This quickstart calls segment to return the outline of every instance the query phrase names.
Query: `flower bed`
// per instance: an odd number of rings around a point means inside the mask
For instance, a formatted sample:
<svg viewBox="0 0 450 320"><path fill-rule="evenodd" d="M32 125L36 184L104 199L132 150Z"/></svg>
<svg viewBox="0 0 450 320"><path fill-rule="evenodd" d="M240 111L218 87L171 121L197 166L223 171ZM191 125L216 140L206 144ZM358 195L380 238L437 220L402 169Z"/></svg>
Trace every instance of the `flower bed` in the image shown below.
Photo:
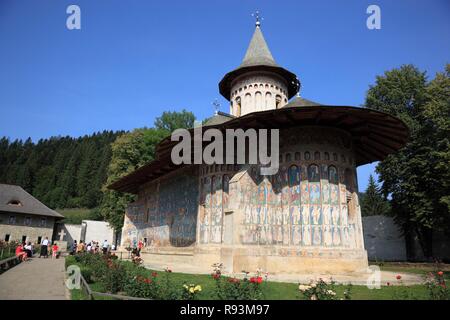
<svg viewBox="0 0 450 320"><path fill-rule="evenodd" d="M100 292L107 292L136 297L155 299L198 299L202 300L215 299L235 299L239 300L254 299L317 299L331 299L335 300L348 299L373 299L377 300L408 299L418 299L422 300L435 299L448 299L448 292L442 283L449 272L433 272L429 279L429 286L426 284L406 286L394 277L390 283L383 283L380 289L370 289L363 285L348 286L335 284L331 282L326 283L311 282L307 284L302 284L275 282L267 281L270 276L259 271L251 275L247 271L237 278L224 276L222 272L222 265L215 264L213 273L209 275L202 274L198 275L172 272L170 267L163 271L156 271L147 269L141 265L141 261L120 261L114 256L104 256L100 254L85 254L66 257L66 266L76 264L80 266L82 274L90 283L92 290ZM73 290L73 299L82 299L80 291ZM309 291L314 284L317 289Z"/></svg>

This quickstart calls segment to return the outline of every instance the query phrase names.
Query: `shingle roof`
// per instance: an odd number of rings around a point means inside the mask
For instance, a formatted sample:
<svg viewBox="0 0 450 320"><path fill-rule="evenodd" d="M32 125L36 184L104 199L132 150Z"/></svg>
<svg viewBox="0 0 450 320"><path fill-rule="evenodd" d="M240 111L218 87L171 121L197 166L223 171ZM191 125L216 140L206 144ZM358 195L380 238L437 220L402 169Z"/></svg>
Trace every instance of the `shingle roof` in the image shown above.
<svg viewBox="0 0 450 320"><path fill-rule="evenodd" d="M297 107L316 106L322 106L322 104L306 99L303 98L299 96L296 96L296 97L289 102L289 103L282 107L282 108Z"/></svg>
<svg viewBox="0 0 450 320"><path fill-rule="evenodd" d="M224 113L219 111L219 112L212 117L207 120L204 124L204 126L208 126L220 124L224 123L234 118L236 118L235 117L229 114Z"/></svg>
<svg viewBox="0 0 450 320"><path fill-rule="evenodd" d="M270 51L262 33L260 27L256 27L248 48L245 55L244 59L239 67L244 67L261 65L265 65L279 67L275 61Z"/></svg>
<svg viewBox="0 0 450 320"><path fill-rule="evenodd" d="M7 212L21 213L28 214L45 216L49 216L59 218L64 218L64 216L57 212L49 208L42 203L27 192L21 187L16 185L0 184L0 211ZM12 202L19 202L21 205L15 205L9 204Z"/></svg>
<svg viewBox="0 0 450 320"><path fill-rule="evenodd" d="M261 28L257 25L243 60L240 66L232 71L228 72L219 83L219 92L228 100L230 100L230 91L234 80L240 76L249 72L257 71L260 72L269 72L277 74L286 81L286 84L288 88L288 97L291 98L296 94L299 88L300 84L295 74L283 68L276 63L270 51L262 33Z"/></svg>

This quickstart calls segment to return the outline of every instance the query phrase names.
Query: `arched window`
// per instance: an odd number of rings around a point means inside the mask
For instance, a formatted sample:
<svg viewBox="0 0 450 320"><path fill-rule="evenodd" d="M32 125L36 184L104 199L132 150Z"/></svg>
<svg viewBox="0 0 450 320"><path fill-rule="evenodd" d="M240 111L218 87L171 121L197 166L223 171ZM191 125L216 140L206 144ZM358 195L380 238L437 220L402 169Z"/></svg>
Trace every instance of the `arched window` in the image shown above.
<svg viewBox="0 0 450 320"><path fill-rule="evenodd" d="M300 152L295 152L295 159L296 161L300 160Z"/></svg>
<svg viewBox="0 0 450 320"><path fill-rule="evenodd" d="M314 160L320 160L320 152L316 151L314 154Z"/></svg>
<svg viewBox="0 0 450 320"><path fill-rule="evenodd" d="M270 92L266 92L265 97L265 105L266 109L273 109L273 103L274 105L272 95Z"/></svg>
<svg viewBox="0 0 450 320"><path fill-rule="evenodd" d="M246 110L248 110L247 108L252 105L252 97L250 93L247 93L245 96L245 106Z"/></svg>
<svg viewBox="0 0 450 320"><path fill-rule="evenodd" d="M255 94L255 110L263 110L264 107L262 103L262 96L261 92L257 91Z"/></svg>
<svg viewBox="0 0 450 320"><path fill-rule="evenodd" d="M310 160L310 154L307 150L304 154L305 161L306 160Z"/></svg>
<svg viewBox="0 0 450 320"><path fill-rule="evenodd" d="M330 160L330 157L328 152L325 152L324 155L324 159L326 160Z"/></svg>
<svg viewBox="0 0 450 320"><path fill-rule="evenodd" d="M235 116L239 117L241 114L241 98L238 96L236 99L236 111Z"/></svg>
<svg viewBox="0 0 450 320"><path fill-rule="evenodd" d="M333 161L338 161L338 157L336 153L333 153Z"/></svg>
<svg viewBox="0 0 450 320"><path fill-rule="evenodd" d="M291 160L291 155L292 154L288 153L286 155L286 162L292 161Z"/></svg>

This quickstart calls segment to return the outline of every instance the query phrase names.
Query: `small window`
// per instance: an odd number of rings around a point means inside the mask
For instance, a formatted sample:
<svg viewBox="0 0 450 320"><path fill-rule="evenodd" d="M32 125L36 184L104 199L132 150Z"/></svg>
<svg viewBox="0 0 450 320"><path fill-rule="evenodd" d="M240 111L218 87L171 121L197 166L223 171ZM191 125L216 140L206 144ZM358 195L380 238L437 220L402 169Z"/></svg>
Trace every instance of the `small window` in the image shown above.
<svg viewBox="0 0 450 320"><path fill-rule="evenodd" d="M30 226L31 224L31 217L26 217L25 220L25 224L26 226Z"/></svg>
<svg viewBox="0 0 450 320"><path fill-rule="evenodd" d="M333 153L333 161L338 161L338 157L336 153Z"/></svg>
<svg viewBox="0 0 450 320"><path fill-rule="evenodd" d="M17 206L22 206L21 202L17 200L11 200L8 204L8 205Z"/></svg>
<svg viewBox="0 0 450 320"><path fill-rule="evenodd" d="M325 152L324 155L324 159L326 160L330 160L330 157L328 152Z"/></svg>
<svg viewBox="0 0 450 320"><path fill-rule="evenodd" d="M28 236L24 235L22 237L22 243L25 243L27 239L27 237Z"/></svg>
<svg viewBox="0 0 450 320"><path fill-rule="evenodd" d="M46 225L46 218L41 218L40 225L41 227L45 227Z"/></svg>
<svg viewBox="0 0 450 320"><path fill-rule="evenodd" d="M14 216L10 216L9 219L9 224L16 224L16 217Z"/></svg>
<svg viewBox="0 0 450 320"><path fill-rule="evenodd" d="M314 160L320 160L320 152L316 151L314 154Z"/></svg>
<svg viewBox="0 0 450 320"><path fill-rule="evenodd" d="M10 238L10 234L6 234L4 240L5 242L9 242Z"/></svg>
<svg viewBox="0 0 450 320"><path fill-rule="evenodd" d="M296 161L300 160L300 152L296 152L295 155L295 159Z"/></svg>
<svg viewBox="0 0 450 320"><path fill-rule="evenodd" d="M286 155L286 162L292 161L291 160L291 155L292 154L288 153Z"/></svg>

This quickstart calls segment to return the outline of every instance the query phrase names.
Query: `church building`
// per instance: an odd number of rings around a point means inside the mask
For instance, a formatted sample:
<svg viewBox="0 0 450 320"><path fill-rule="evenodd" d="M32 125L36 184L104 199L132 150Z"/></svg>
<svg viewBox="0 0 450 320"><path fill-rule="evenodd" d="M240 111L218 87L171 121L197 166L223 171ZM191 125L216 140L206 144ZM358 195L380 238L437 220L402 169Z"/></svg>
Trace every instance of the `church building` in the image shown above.
<svg viewBox="0 0 450 320"><path fill-rule="evenodd" d="M407 126L397 118L381 112L359 107L322 105L299 96L300 82L295 74L276 63L268 47L258 20L252 38L241 65L225 75L219 84L219 91L230 103L229 114L219 112L204 125L202 129L215 128L223 132L227 129L279 129L279 171L273 176L261 176L258 165L248 164L188 164L176 165L171 160L171 150L176 143L168 137L158 144L156 159L110 185L111 190L137 194L137 200L127 207L121 239L123 247L134 246L141 239L146 245L142 257L148 261L156 260L176 268L176 260L208 271L213 263L223 262L226 272L254 271L259 268L269 273L331 273L335 274L361 271L367 268L367 254L364 246L356 167L381 160L405 146L409 133Z"/></svg>

